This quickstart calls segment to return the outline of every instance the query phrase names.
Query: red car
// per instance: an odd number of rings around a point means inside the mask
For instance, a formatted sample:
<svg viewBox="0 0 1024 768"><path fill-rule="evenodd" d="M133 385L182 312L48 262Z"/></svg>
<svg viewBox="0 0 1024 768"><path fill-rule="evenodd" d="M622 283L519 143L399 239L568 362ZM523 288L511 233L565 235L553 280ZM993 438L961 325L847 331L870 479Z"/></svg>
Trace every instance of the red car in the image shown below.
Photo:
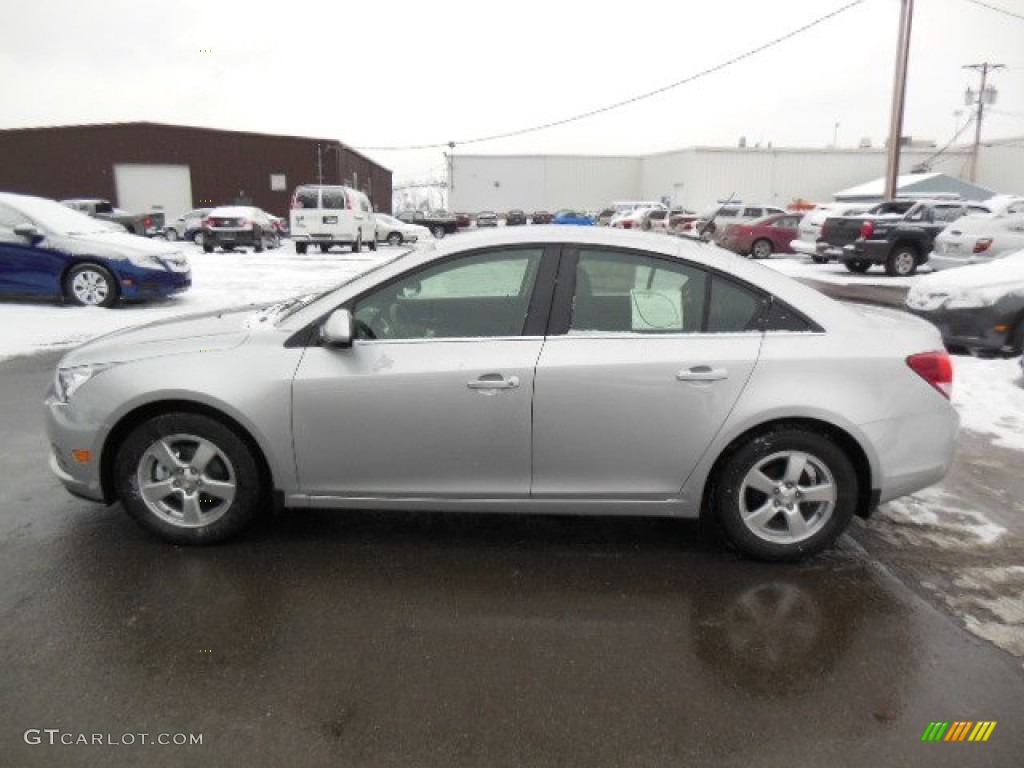
<svg viewBox="0 0 1024 768"><path fill-rule="evenodd" d="M793 253L789 243L798 237L798 226L802 215L798 213L781 213L742 223L727 225L719 241L720 245L741 255L748 255L758 259L767 258L773 253Z"/></svg>

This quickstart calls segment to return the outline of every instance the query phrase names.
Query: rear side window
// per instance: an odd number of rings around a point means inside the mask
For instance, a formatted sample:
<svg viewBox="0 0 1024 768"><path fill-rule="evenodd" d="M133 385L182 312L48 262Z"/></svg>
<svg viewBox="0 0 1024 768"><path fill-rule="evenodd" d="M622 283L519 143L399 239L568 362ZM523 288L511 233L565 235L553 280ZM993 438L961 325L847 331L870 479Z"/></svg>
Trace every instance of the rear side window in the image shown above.
<svg viewBox="0 0 1024 768"><path fill-rule="evenodd" d="M708 316L707 331L714 333L731 333L758 330L758 320L766 301L765 296L716 275L712 282Z"/></svg>
<svg viewBox="0 0 1024 768"><path fill-rule="evenodd" d="M322 209L343 210L347 208L347 197L344 190L332 190L324 189L321 194L322 200Z"/></svg>
<svg viewBox="0 0 1024 768"><path fill-rule="evenodd" d="M304 208L315 209L319 207L319 191L314 188L300 188L296 191L293 206L296 208Z"/></svg>

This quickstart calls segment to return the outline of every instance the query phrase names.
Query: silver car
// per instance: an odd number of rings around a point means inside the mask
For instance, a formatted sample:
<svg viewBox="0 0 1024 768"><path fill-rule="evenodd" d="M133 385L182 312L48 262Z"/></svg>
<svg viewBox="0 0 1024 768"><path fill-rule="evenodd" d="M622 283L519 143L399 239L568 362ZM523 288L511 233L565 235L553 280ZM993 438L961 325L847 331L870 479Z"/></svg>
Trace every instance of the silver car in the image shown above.
<svg viewBox="0 0 1024 768"><path fill-rule="evenodd" d="M989 262L1006 256L1024 247L1024 213L1008 216L964 216L951 223L936 236L928 264L936 271Z"/></svg>
<svg viewBox="0 0 1024 768"><path fill-rule="evenodd" d="M206 543L233 537L275 501L294 507L644 515L715 519L738 548L754 557L784 561L829 547L855 514L866 516L878 504L938 482L950 467L958 422L949 400L953 372L935 327L895 310L850 308L786 277L707 243L599 228L541 226L469 234L400 254L328 292L258 309L247 307L167 321L119 332L85 344L61 359L46 406L53 470L73 494L108 503L119 501L147 529L175 543Z"/></svg>

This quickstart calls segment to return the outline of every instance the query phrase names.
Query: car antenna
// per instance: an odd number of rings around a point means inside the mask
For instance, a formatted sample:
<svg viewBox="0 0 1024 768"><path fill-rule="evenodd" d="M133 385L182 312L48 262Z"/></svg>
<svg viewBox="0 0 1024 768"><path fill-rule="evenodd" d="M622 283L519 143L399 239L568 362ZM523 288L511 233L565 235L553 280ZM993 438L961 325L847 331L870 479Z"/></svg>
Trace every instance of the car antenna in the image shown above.
<svg viewBox="0 0 1024 768"><path fill-rule="evenodd" d="M698 233L698 238L701 240L705 240L705 235L708 230L713 224L716 218L726 206L735 201L734 200L735 192L731 192L729 196L720 206L704 225L700 229Z"/></svg>

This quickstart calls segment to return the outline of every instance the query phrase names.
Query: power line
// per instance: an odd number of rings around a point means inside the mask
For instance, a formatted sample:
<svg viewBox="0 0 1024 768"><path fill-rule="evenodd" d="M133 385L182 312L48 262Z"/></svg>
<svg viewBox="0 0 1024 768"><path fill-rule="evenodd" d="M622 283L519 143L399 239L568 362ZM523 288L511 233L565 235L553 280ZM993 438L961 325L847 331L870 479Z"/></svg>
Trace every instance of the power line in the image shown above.
<svg viewBox="0 0 1024 768"><path fill-rule="evenodd" d="M457 145L465 145L485 142L514 137L555 127L578 121L611 111L655 96L715 73L773 47L838 16L856 6L861 4L866 0L854 0L845 5L792 31L739 55L668 85L592 110L566 118L526 128L461 141L402 146L356 147L360 151L397 151L431 149L449 147L453 143Z"/></svg>
<svg viewBox="0 0 1024 768"><path fill-rule="evenodd" d="M1021 20L1024 20L1024 15L1018 14L996 6L991 5L981 0L965 0L965 1L978 6Z"/></svg>

